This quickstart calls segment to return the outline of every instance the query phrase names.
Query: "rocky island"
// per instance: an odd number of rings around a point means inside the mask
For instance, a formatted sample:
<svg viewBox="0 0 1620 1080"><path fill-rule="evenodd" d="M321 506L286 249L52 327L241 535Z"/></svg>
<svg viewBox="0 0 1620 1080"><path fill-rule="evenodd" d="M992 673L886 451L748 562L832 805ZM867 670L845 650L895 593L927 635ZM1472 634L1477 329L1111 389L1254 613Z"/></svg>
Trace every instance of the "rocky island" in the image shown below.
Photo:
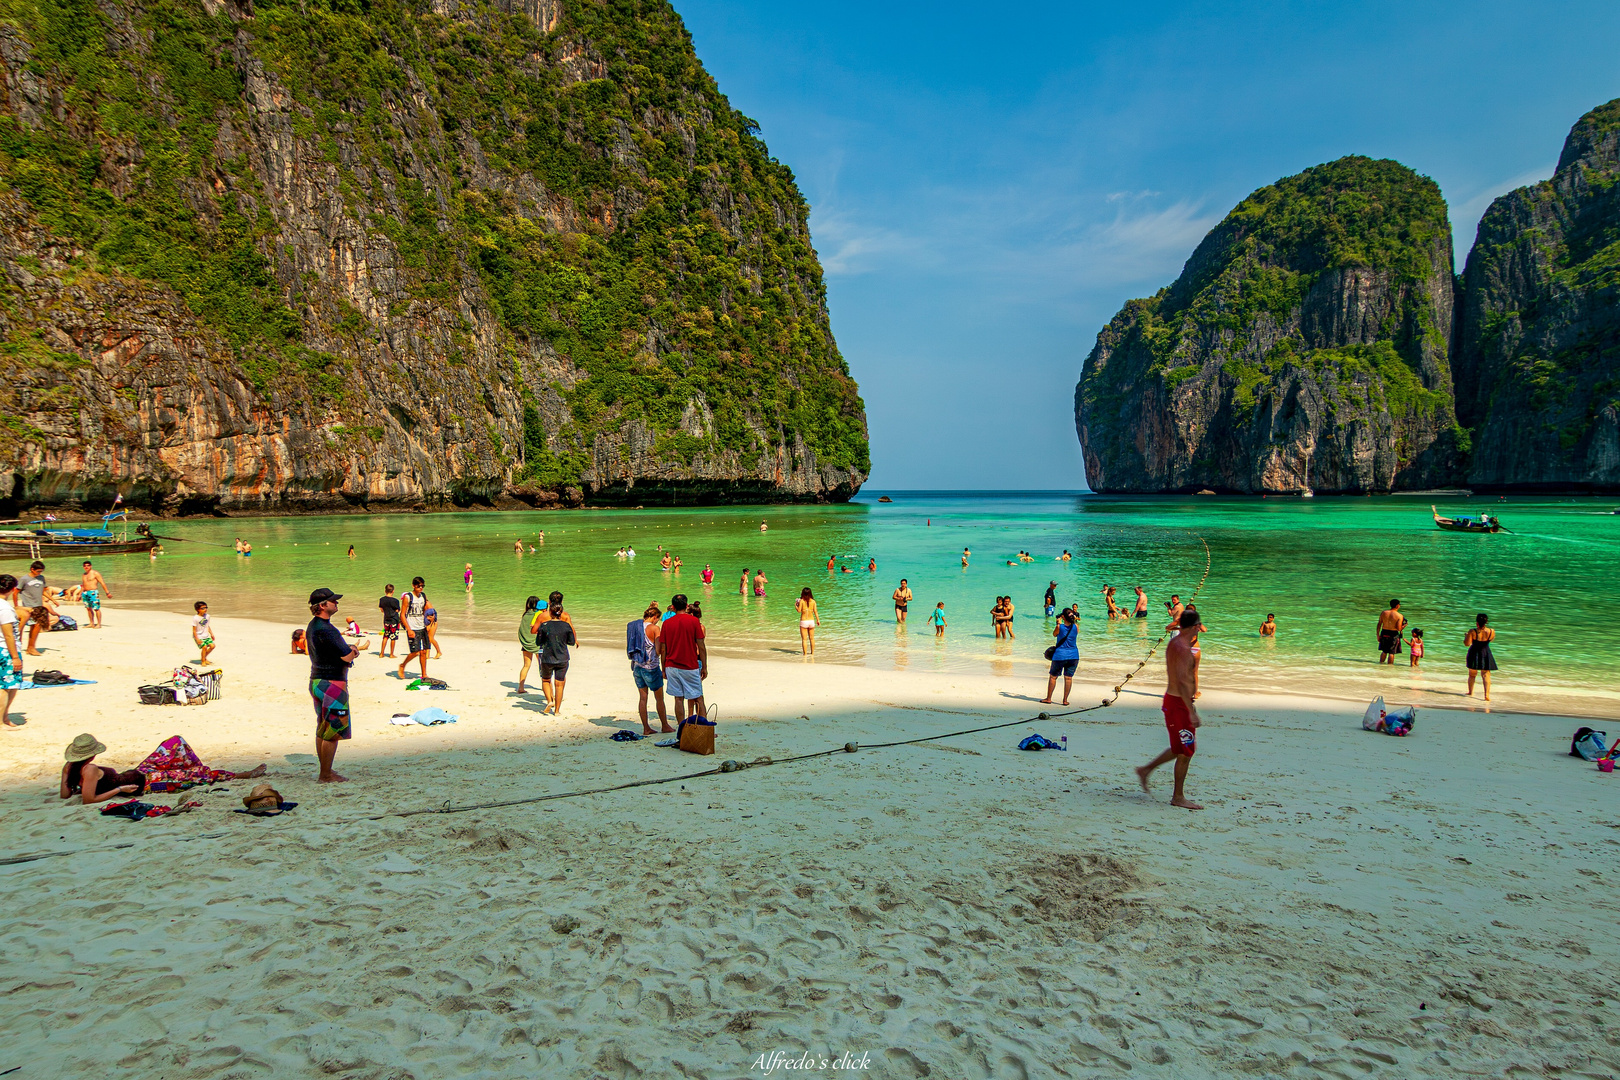
<svg viewBox="0 0 1620 1080"><path fill-rule="evenodd" d="M830 332L823 278L794 179L707 75L678 16L665 0L489 0L257 2L246 0L16 0L0 29L0 274L0 509L132 505L167 512L258 512L446 506L847 500L870 469L863 404Z"/></svg>
<svg viewBox="0 0 1620 1080"><path fill-rule="evenodd" d="M1500 197L1483 218L1464 276L1454 277L1447 210L1437 185L1396 162L1348 156L1253 192L1204 239L1174 283L1151 298L1130 301L1099 335L1076 388L1075 414L1089 485L1098 492L1363 493L1466 484L1485 490L1620 490L1620 275L1620 199L1615 196L1620 100L1591 111L1574 126L1553 179Z"/></svg>

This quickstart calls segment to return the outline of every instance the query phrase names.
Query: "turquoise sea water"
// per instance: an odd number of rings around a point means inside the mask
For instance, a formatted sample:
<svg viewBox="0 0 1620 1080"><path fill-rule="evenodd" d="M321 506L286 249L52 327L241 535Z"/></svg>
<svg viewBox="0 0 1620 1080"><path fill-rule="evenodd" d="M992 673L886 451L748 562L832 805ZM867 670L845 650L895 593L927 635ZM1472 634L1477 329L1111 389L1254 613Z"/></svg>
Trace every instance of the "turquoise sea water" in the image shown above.
<svg viewBox="0 0 1620 1080"><path fill-rule="evenodd" d="M1620 518L1603 499L1440 499L1442 513L1496 512L1513 533L1477 536L1442 533L1431 524L1428 496L1294 500L1111 497L1079 494L895 493L893 504L877 504L874 495L848 506L614 510L239 519L161 523L156 532L196 542L170 542L163 558L113 557L102 568L121 597L182 612L206 598L215 614L273 618L301 626L309 590L324 585L346 594L342 611L374 627L383 584L424 576L446 631L510 640L525 595L560 589L586 643L617 647L626 619L680 590L701 603L716 654L798 657L795 598L808 585L819 602L818 662L920 670L987 672L1037 684L1051 627L1040 606L1047 581L1057 581L1059 602L1082 605L1082 673L1109 679L1133 666L1163 625L1163 602L1173 592L1190 595L1206 567L1199 536L1209 543L1213 569L1197 605L1205 620L1205 680L1214 685L1460 703L1464 633L1481 610L1498 630L1497 707L1619 716L1609 588L1620 553ZM1395 596L1428 642L1422 672L1376 667L1376 616ZM1131 607L1135 583L1148 590L1152 619L1106 621L1100 589L1115 584L1120 606ZM995 641L987 611L1001 593L1017 603L1016 641ZM903 575L915 594L909 628L897 629L889 596ZM765 570L770 583L764 600L737 594L742 567ZM950 625L941 644L923 620L943 600ZM1255 633L1266 612L1276 612L1280 634L1268 641ZM679 574L659 569L660 545L681 555ZM476 585L470 597L461 584L463 563L474 566ZM233 553L236 535L254 544L252 559ZM1021 548L1036 556L1035 563L1005 565ZM525 552L540 528L547 538L532 556ZM716 570L712 587L699 580L705 562ZM827 571L829 553L854 572ZM638 551L634 560L613 555L625 543ZM973 551L967 570L959 564L964 545Z"/></svg>

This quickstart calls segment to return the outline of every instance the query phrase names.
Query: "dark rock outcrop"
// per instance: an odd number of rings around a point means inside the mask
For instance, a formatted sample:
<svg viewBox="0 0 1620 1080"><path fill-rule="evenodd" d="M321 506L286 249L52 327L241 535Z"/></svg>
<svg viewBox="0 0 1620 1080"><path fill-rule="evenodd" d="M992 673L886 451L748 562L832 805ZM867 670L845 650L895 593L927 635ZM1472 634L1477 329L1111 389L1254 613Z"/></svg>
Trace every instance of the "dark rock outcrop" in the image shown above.
<svg viewBox="0 0 1620 1080"><path fill-rule="evenodd" d="M0 34L0 506L105 506L120 492L127 503L171 511L288 511L437 506L848 499L870 470L863 405L830 333L822 276L794 180L705 74L681 22L665 0L299 0L17 0Z"/></svg>
<svg viewBox="0 0 1620 1080"><path fill-rule="evenodd" d="M1450 231L1444 202L1435 183L1393 162L1351 157L1313 168L1254 192L1202 241L1175 283L1152 298L1130 301L1099 335L1075 392L1076 419L1090 488L1100 492L1189 492L1206 488L1231 492L1365 492L1438 485L1452 480L1457 439L1447 355L1453 303Z"/></svg>
<svg viewBox="0 0 1620 1080"><path fill-rule="evenodd" d="M1469 482L1480 489L1620 490L1620 98L1585 114L1569 133L1553 177L1497 198L1484 216L1466 265L1454 369L1458 416L1474 433Z"/></svg>

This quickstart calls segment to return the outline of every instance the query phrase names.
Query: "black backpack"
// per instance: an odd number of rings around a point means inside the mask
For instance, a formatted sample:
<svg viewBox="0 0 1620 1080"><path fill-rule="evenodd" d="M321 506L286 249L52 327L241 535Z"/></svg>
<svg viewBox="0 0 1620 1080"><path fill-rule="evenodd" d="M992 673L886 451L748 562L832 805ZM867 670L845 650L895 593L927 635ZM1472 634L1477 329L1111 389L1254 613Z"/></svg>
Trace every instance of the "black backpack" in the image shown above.
<svg viewBox="0 0 1620 1080"><path fill-rule="evenodd" d="M36 686L49 685L69 685L73 683L73 679L59 670L36 670L32 676L32 681Z"/></svg>
<svg viewBox="0 0 1620 1080"><path fill-rule="evenodd" d="M174 687L165 685L148 685L137 688L140 703L148 705L170 705L178 703L178 698Z"/></svg>

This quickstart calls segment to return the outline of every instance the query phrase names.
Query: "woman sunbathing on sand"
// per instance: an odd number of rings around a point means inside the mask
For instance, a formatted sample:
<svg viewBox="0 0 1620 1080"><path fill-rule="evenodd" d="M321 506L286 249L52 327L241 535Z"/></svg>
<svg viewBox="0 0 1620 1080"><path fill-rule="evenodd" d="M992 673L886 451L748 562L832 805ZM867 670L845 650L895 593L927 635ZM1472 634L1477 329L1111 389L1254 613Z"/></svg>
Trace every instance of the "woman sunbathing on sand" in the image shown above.
<svg viewBox="0 0 1620 1080"><path fill-rule="evenodd" d="M106 750L106 746L87 732L75 738L66 749L59 794L64 801L78 795L83 804L94 804L121 796L181 790L190 786L265 775L266 766L262 764L249 771L239 773L211 769L202 763L181 737L175 736L165 741L135 769L121 772L106 766L93 764L95 757Z"/></svg>

